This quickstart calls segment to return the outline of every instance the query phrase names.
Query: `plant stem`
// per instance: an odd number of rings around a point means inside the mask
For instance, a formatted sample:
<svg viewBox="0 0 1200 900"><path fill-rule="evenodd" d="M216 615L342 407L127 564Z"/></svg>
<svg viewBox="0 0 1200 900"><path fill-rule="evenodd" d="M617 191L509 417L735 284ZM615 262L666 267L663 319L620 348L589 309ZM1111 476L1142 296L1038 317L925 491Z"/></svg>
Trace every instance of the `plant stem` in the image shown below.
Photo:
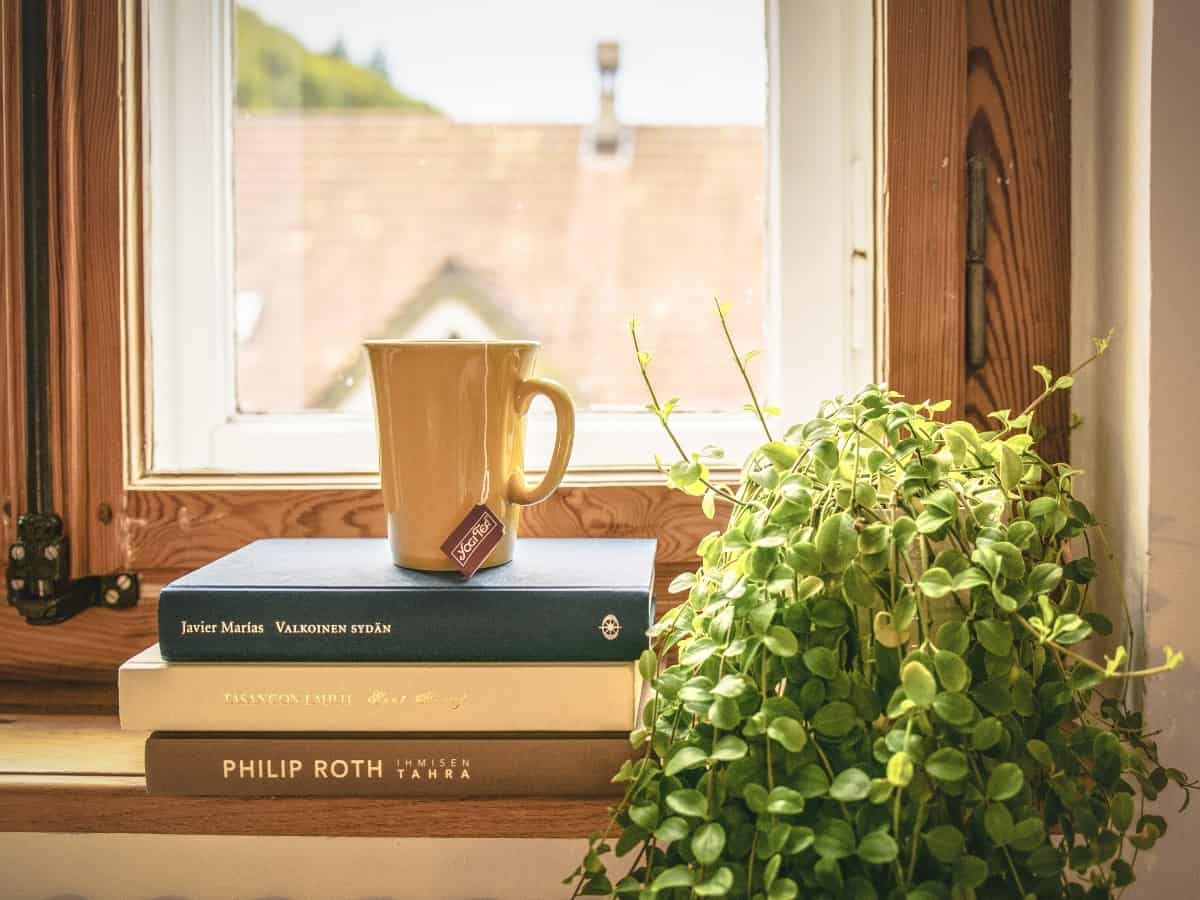
<svg viewBox="0 0 1200 900"><path fill-rule="evenodd" d="M1072 658L1076 662L1103 674L1110 678L1123 678L1127 679L1151 676L1169 671L1174 667L1168 663L1155 667L1137 670L1116 671L1112 672L1085 656L1072 650L1068 647L1048 639L1044 639L1028 620L1018 613L1013 613L1014 618L1020 622L1026 630L1041 642L1051 647L1057 652Z"/></svg>
<svg viewBox="0 0 1200 900"><path fill-rule="evenodd" d="M631 333L637 359L642 378L650 397L654 409L666 433L676 448L684 462L689 462L690 458L667 421L667 417L663 415L662 410L652 383L648 375L646 364L642 361L641 350L637 335L636 327L631 326ZM713 484L707 479L702 477L700 481L717 496L735 505L745 505L738 498L727 490Z"/></svg>
<svg viewBox="0 0 1200 900"><path fill-rule="evenodd" d="M768 441L772 441L773 437L771 433L742 359L739 355L731 335L724 310L718 298L713 297L725 337L736 364L746 385L754 410Z"/></svg>
<svg viewBox="0 0 1200 900"><path fill-rule="evenodd" d="M1030 415L1052 394L1056 392L1054 386L1048 387L1024 409L1016 418L1017 420ZM1097 360L1105 351L1100 349L1073 369L1068 372L1069 376L1073 378L1082 370ZM1012 430L1013 426L1009 425L995 435L994 440L1000 440Z"/></svg>

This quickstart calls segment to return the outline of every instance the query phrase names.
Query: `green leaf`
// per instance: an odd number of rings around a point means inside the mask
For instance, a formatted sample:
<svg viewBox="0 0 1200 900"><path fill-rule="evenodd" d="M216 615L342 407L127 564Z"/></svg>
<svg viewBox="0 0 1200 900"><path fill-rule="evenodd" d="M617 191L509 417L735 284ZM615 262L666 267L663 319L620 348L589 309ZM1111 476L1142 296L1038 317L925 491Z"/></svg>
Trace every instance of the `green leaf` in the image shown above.
<svg viewBox="0 0 1200 900"><path fill-rule="evenodd" d="M1049 746L1046 742L1039 739L1031 739L1026 742L1026 749L1030 756L1045 770L1050 771L1054 769L1054 760L1052 752Z"/></svg>
<svg viewBox="0 0 1200 900"><path fill-rule="evenodd" d="M998 765L989 776L987 784L987 797L991 800L1003 801L1016 796L1020 791L1024 782L1023 772L1015 763L1005 762Z"/></svg>
<svg viewBox="0 0 1200 900"><path fill-rule="evenodd" d="M690 887L694 884L694 875L686 865L678 865L661 872L654 880L651 886L654 891L661 891L669 888Z"/></svg>
<svg viewBox="0 0 1200 900"><path fill-rule="evenodd" d="M1053 381L1053 376L1050 369L1043 365L1035 365L1031 368L1041 376L1047 389L1049 389Z"/></svg>
<svg viewBox="0 0 1200 900"><path fill-rule="evenodd" d="M640 654L638 665L639 673L645 681L652 681L657 673L657 658L653 650L647 649Z"/></svg>
<svg viewBox="0 0 1200 900"><path fill-rule="evenodd" d="M853 706L843 701L834 701L819 709L812 719L812 726L820 734L827 737L838 738L846 736L853 730L858 721L858 716Z"/></svg>
<svg viewBox="0 0 1200 900"><path fill-rule="evenodd" d="M913 661L904 665L901 671L901 681L906 695L913 703L922 708L929 708L932 704L937 692L936 682L927 668L920 661Z"/></svg>
<svg viewBox="0 0 1200 900"><path fill-rule="evenodd" d="M818 646L805 651L802 658L806 667L814 674L826 679L832 679L840 669L838 658L830 648Z"/></svg>
<svg viewBox="0 0 1200 900"><path fill-rule="evenodd" d="M952 521L952 517L937 509L927 508L919 514L916 523L916 530L922 534L932 534L940 530Z"/></svg>
<svg viewBox="0 0 1200 900"><path fill-rule="evenodd" d="M693 572L684 572L674 577L668 587L668 593L677 593L688 590L696 583L696 574Z"/></svg>
<svg viewBox="0 0 1200 900"><path fill-rule="evenodd" d="M870 779L867 774L857 768L850 768L842 771L835 778L829 788L829 794L833 799L844 802L853 802L862 800L867 797L870 786Z"/></svg>
<svg viewBox="0 0 1200 900"><path fill-rule="evenodd" d="M695 859L703 865L707 865L717 860L725 846L726 836L723 826L717 822L709 822L697 829L691 840L691 848Z"/></svg>
<svg viewBox="0 0 1200 900"><path fill-rule="evenodd" d="M942 692L937 695L933 702L933 710L940 719L953 726L963 728L970 724L976 717L978 713L974 704L968 697L961 693Z"/></svg>
<svg viewBox="0 0 1200 900"><path fill-rule="evenodd" d="M952 825L945 824L933 828L924 834L924 839L931 854L938 861L947 864L953 864L961 855L966 841L961 831Z"/></svg>
<svg viewBox="0 0 1200 900"><path fill-rule="evenodd" d="M836 441L829 439L822 439L814 443L812 449L812 454L814 458L829 470L836 470L838 467L840 456Z"/></svg>
<svg viewBox="0 0 1200 900"><path fill-rule="evenodd" d="M772 441L763 445L760 450L765 457L779 470L789 469L797 461L799 454L797 448L790 444L780 441Z"/></svg>
<svg viewBox="0 0 1200 900"><path fill-rule="evenodd" d="M715 516L715 495L712 489L707 489L702 496L701 506L702 512L706 518L712 520Z"/></svg>
<svg viewBox="0 0 1200 900"><path fill-rule="evenodd" d="M943 747L930 755L925 761L925 769L931 775L941 781L954 782L962 780L968 773L968 764L965 755L958 749L951 747Z"/></svg>
<svg viewBox="0 0 1200 900"><path fill-rule="evenodd" d="M839 818L831 818L817 824L813 848L818 855L824 859L833 860L839 859L852 855L856 852L856 843L852 826L847 822Z"/></svg>
<svg viewBox="0 0 1200 900"><path fill-rule="evenodd" d="M721 737L714 746L710 758L714 760L727 761L732 761L740 759L746 756L748 752L748 746L744 740L736 735L729 734Z"/></svg>
<svg viewBox="0 0 1200 900"><path fill-rule="evenodd" d="M918 586L926 596L936 599L949 594L954 588L953 577L946 569L935 566L929 568L923 573L918 581Z"/></svg>
<svg viewBox="0 0 1200 900"><path fill-rule="evenodd" d="M820 574L820 557L815 545L806 541L798 541L787 548L787 561L791 566L798 576L811 576Z"/></svg>
<svg viewBox="0 0 1200 900"><path fill-rule="evenodd" d="M735 700L728 698L719 698L709 707L708 718L714 727L724 730L730 730L736 727L741 720L740 708Z"/></svg>
<svg viewBox="0 0 1200 900"><path fill-rule="evenodd" d="M1052 563L1040 563L1035 565L1030 575L1028 586L1031 594L1036 595L1050 593L1060 582L1064 573L1061 567Z"/></svg>
<svg viewBox="0 0 1200 900"><path fill-rule="evenodd" d="M810 763L803 766L798 770L793 779L793 786L803 794L806 798L817 797L825 795L829 786L829 780L823 769L814 763Z"/></svg>
<svg viewBox="0 0 1200 900"><path fill-rule="evenodd" d="M669 793L666 798L666 803L669 808L681 815L702 818L706 816L708 811L708 806L706 796L695 789L680 789Z"/></svg>
<svg viewBox="0 0 1200 900"><path fill-rule="evenodd" d="M953 877L955 885L966 890L972 890L982 885L988 879L989 871L986 861L977 856L969 855L962 855L954 865Z"/></svg>
<svg viewBox="0 0 1200 900"><path fill-rule="evenodd" d="M764 636L763 643L770 652L779 657L788 658L797 655L799 647L795 635L785 627L778 625L770 627Z"/></svg>
<svg viewBox="0 0 1200 900"><path fill-rule="evenodd" d="M844 512L837 512L825 519L821 524L816 537L816 545L823 566L831 572L840 573L846 569L857 554L857 536L852 517Z"/></svg>
<svg viewBox="0 0 1200 900"><path fill-rule="evenodd" d="M734 877L730 868L722 866L708 879L704 882L694 886L693 893L700 897L725 897L734 886Z"/></svg>
<svg viewBox="0 0 1200 900"><path fill-rule="evenodd" d="M967 652L970 641L970 633L966 622L953 620L943 623L938 629L936 643L938 647L961 656Z"/></svg>
<svg viewBox="0 0 1200 900"><path fill-rule="evenodd" d="M970 669L959 655L951 651L938 649L934 656L934 665L942 685L948 692L962 692L969 686L971 679Z"/></svg>
<svg viewBox="0 0 1200 900"><path fill-rule="evenodd" d="M968 590L978 586L988 585L990 582L989 578L985 572L979 568L974 566L970 566L954 576L953 585L953 590L957 591Z"/></svg>
<svg viewBox="0 0 1200 900"><path fill-rule="evenodd" d="M912 757L904 751L900 751L893 754L887 763L886 776L888 782L897 787L905 787L911 782L915 773Z"/></svg>
<svg viewBox="0 0 1200 900"><path fill-rule="evenodd" d="M975 687L971 693L973 698L982 708L996 716L1008 715L1014 708L1014 698L1006 677L990 679Z"/></svg>
<svg viewBox="0 0 1200 900"><path fill-rule="evenodd" d="M916 535L917 531L916 523L910 518L906 516L902 516L895 521L892 526L892 534L893 540L898 549L902 551L906 549Z"/></svg>
<svg viewBox="0 0 1200 900"><path fill-rule="evenodd" d="M950 489L942 488L931 493L924 500L926 507L938 510L948 517L955 517L959 511L955 495Z"/></svg>
<svg viewBox="0 0 1200 900"><path fill-rule="evenodd" d="M884 831L873 831L864 836L857 849L857 855L865 862L871 864L888 864L897 858L899 850L898 845L891 835Z"/></svg>
<svg viewBox="0 0 1200 900"><path fill-rule="evenodd" d="M702 663L718 649L715 642L707 638L698 638L689 642L685 649L680 653L680 662L685 666L692 668L697 667Z"/></svg>
<svg viewBox="0 0 1200 900"><path fill-rule="evenodd" d="M629 810L630 819L636 824L647 831L653 831L658 823L659 817L659 808L656 802L631 806Z"/></svg>
<svg viewBox="0 0 1200 900"><path fill-rule="evenodd" d="M1020 482L1024 469L1019 455L1010 447L1006 444L1000 444L1000 458L997 464L997 469L1000 481L1006 491L1012 491Z"/></svg>
<svg viewBox="0 0 1200 900"><path fill-rule="evenodd" d="M1131 823L1134 812L1133 798L1130 794L1121 792L1114 795L1110 803L1109 810L1110 817L1114 828L1123 833L1127 831Z"/></svg>
<svg viewBox="0 0 1200 900"><path fill-rule="evenodd" d="M1014 825L1010 811L1001 803L993 803L988 805L984 815L984 827L988 835L997 845L1005 846L1012 840Z"/></svg>
<svg viewBox="0 0 1200 900"><path fill-rule="evenodd" d="M691 746L682 746L674 753L666 764L663 771L668 776L674 775L681 771L705 764L709 756L702 748Z"/></svg>
<svg viewBox="0 0 1200 900"><path fill-rule="evenodd" d="M734 698L739 697L752 687L746 676L730 674L723 676L719 682L712 688L710 693L716 696Z"/></svg>
<svg viewBox="0 0 1200 900"><path fill-rule="evenodd" d="M799 888L795 881L789 878L778 878L772 882L768 892L767 900L794 900L799 894Z"/></svg>
<svg viewBox="0 0 1200 900"><path fill-rule="evenodd" d="M654 832L655 839L662 843L670 843L686 837L689 832L689 826L685 819L677 816L670 816L663 821Z"/></svg>
<svg viewBox="0 0 1200 900"><path fill-rule="evenodd" d="M796 593L796 600L802 602L818 595L824 588L824 582L820 577L813 575L808 575L800 583Z"/></svg>
<svg viewBox="0 0 1200 900"><path fill-rule="evenodd" d="M767 794L766 812L774 814L797 814L803 811L804 805L804 796L797 791L782 785L778 785Z"/></svg>
<svg viewBox="0 0 1200 900"><path fill-rule="evenodd" d="M1001 657L1007 657L1012 649L1013 635L1011 625L1006 621L994 619L984 619L976 622L975 627L977 639L989 653Z"/></svg>
<svg viewBox="0 0 1200 900"><path fill-rule="evenodd" d="M807 735L802 725L793 718L785 716L778 716L771 721L767 729L768 737L778 742L786 749L792 752L798 752L802 750L807 742Z"/></svg>
<svg viewBox="0 0 1200 900"><path fill-rule="evenodd" d="M1044 825L1040 818L1035 816L1027 818L1015 824L1010 845L1022 852L1030 852L1034 850L1044 842L1046 835Z"/></svg>
<svg viewBox="0 0 1200 900"><path fill-rule="evenodd" d="M874 586L869 575L858 565L854 564L848 568L843 576L842 591L844 599L851 605L866 608L871 608L880 604L880 596Z"/></svg>

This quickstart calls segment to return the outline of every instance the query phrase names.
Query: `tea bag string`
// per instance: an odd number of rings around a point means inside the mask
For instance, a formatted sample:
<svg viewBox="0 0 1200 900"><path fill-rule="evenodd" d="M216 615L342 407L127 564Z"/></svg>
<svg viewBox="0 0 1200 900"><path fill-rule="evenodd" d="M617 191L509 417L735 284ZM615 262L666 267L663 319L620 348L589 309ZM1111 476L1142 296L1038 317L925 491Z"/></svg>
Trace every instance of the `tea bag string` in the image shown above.
<svg viewBox="0 0 1200 900"><path fill-rule="evenodd" d="M483 468L480 497L478 503L485 506L490 489L490 475L488 457L488 348L486 343L481 344L483 356L483 385L482 389L483 415L482 448Z"/></svg>

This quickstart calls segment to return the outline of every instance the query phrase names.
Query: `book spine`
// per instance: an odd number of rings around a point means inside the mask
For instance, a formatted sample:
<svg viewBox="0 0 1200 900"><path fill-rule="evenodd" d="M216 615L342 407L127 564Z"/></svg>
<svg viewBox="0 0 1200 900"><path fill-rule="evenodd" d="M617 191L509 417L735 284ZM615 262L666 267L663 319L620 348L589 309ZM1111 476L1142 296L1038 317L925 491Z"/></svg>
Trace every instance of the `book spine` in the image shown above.
<svg viewBox="0 0 1200 900"><path fill-rule="evenodd" d="M121 726L129 730L277 732L282 731L456 732L473 731L629 732L633 727L640 681L635 663L377 665L263 664L248 665L205 663L123 666L118 674Z"/></svg>
<svg viewBox="0 0 1200 900"><path fill-rule="evenodd" d="M415 661L633 661L648 645L647 631L653 620L653 601L646 591L480 591L394 592L321 589L308 591L177 588L163 588L158 605L160 647L164 658L176 661Z"/></svg>
<svg viewBox="0 0 1200 900"><path fill-rule="evenodd" d="M145 764L147 790L154 794L249 797L281 796L457 798L510 796L605 797L619 795L622 787L611 783L612 776L631 753L626 735L517 737L299 736L234 735L215 737L153 733L146 743Z"/></svg>

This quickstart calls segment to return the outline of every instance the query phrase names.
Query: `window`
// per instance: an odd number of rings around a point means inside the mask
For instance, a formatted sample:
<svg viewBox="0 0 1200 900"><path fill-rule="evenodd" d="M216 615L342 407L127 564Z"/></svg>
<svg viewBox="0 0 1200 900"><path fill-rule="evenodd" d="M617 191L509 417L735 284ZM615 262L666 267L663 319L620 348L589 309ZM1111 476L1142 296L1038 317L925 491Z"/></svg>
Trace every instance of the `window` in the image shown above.
<svg viewBox="0 0 1200 900"><path fill-rule="evenodd" d="M535 338L543 343L538 372L566 383L579 408L574 469L645 466L665 444L646 403L625 323L636 315L655 354L655 375L664 395L682 397L674 424L698 446L715 438L736 460L757 438L712 310L714 294L732 305L731 323L742 350L761 349L752 373L769 401L799 416L820 400L874 377L872 24L870 2L644 3L622 0L564 10L548 0L515 0L500 7L444 3L151 0L146 52L146 277L151 359L151 471L372 472L377 461L362 341L367 338ZM554 423L535 408L529 420L528 463L535 470L548 454Z"/></svg>

